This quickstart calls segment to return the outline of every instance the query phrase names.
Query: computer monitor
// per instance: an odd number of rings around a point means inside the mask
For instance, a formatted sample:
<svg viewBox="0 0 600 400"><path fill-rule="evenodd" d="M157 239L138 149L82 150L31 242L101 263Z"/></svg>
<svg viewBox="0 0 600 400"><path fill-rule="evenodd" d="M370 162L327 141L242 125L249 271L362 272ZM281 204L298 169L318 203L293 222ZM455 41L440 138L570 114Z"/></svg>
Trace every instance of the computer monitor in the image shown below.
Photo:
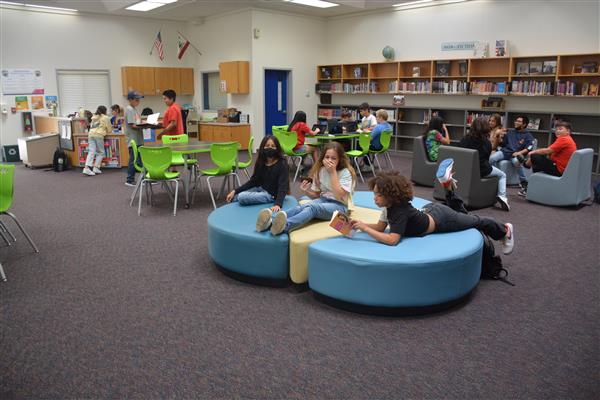
<svg viewBox="0 0 600 400"><path fill-rule="evenodd" d="M341 123L344 128L346 133L353 133L357 131L358 130L358 126L357 122L352 120L353 121L342 121Z"/></svg>
<svg viewBox="0 0 600 400"><path fill-rule="evenodd" d="M327 132L330 134L338 134L342 133L342 127L338 120L336 119L328 119L327 124Z"/></svg>

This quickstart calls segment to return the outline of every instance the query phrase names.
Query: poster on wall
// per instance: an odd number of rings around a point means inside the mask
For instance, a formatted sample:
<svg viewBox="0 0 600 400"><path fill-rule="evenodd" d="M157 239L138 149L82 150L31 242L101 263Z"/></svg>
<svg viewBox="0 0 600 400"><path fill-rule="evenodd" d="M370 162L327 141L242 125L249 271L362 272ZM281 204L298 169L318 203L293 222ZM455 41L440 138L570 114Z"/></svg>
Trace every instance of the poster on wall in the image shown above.
<svg viewBox="0 0 600 400"><path fill-rule="evenodd" d="M52 110L53 108L58 106L58 103L57 96L51 96L47 95L46 97L45 95L45 104L47 109Z"/></svg>
<svg viewBox="0 0 600 400"><path fill-rule="evenodd" d="M16 96L15 99L16 110L19 111L29 110L28 97L26 96Z"/></svg>
<svg viewBox="0 0 600 400"><path fill-rule="evenodd" d="M3 69L1 72L2 88L3 94L7 95L14 94L44 94L44 89L41 71L34 69Z"/></svg>
<svg viewBox="0 0 600 400"><path fill-rule="evenodd" d="M20 115L22 115L23 129L26 132L32 132L33 130L33 124L32 113L30 112L24 112Z"/></svg>
<svg viewBox="0 0 600 400"><path fill-rule="evenodd" d="M31 102L32 108L33 110L37 110L44 109L44 97L42 96L31 96Z"/></svg>

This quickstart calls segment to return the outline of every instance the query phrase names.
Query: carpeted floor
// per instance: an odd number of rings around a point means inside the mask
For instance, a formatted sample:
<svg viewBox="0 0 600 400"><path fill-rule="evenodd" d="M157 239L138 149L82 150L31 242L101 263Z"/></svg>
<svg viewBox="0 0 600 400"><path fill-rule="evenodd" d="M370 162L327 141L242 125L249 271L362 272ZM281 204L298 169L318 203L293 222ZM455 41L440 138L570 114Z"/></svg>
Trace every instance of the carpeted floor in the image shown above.
<svg viewBox="0 0 600 400"><path fill-rule="evenodd" d="M421 317L399 318L372 317L341 311L318 302L309 291L258 287L232 280L218 271L207 256L206 219L212 208L207 193L200 193L193 209L180 208L176 217L171 216L168 196L157 193L155 208L144 207L142 218L128 204L131 188L124 186L125 171L107 170L102 176L84 177L79 171L56 173L17 166L14 211L42 251L35 255L19 232L15 246L0 245L0 259L9 281L0 285L0 399L134 398L145 399L173 398L350 399L384 398L471 399L511 398L534 399L591 399L600 397L600 271L600 208L596 205L572 209L552 208L526 202L509 188L510 213L492 208L477 211L515 224L515 253L502 257L516 286L482 280L470 302L445 312ZM393 156L395 167L410 177L410 158L406 155ZM431 199L432 189L419 187L415 195Z"/></svg>

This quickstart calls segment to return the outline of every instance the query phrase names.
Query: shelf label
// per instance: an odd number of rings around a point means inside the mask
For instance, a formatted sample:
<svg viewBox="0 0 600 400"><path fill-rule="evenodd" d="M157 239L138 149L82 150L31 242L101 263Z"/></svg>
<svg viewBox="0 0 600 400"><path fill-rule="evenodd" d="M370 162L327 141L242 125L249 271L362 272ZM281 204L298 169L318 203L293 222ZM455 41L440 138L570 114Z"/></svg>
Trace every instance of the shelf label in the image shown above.
<svg viewBox="0 0 600 400"><path fill-rule="evenodd" d="M474 50L476 42L474 41L466 41L464 42L442 42L441 45L441 50L444 51L455 51Z"/></svg>

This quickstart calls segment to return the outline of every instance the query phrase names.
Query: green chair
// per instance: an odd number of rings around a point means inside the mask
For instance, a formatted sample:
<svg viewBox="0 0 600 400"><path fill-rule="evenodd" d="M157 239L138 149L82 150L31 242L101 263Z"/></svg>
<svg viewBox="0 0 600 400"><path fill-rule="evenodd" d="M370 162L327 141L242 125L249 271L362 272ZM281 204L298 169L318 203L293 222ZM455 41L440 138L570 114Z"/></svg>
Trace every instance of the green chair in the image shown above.
<svg viewBox="0 0 600 400"><path fill-rule="evenodd" d="M252 163L252 148L254 140L253 136L251 136L249 141L248 148L248 156L249 158L247 162L238 162L238 170L243 170L249 181L250 179L250 175L248 171L248 169Z"/></svg>
<svg viewBox="0 0 600 400"><path fill-rule="evenodd" d="M380 137L380 141L383 146L381 150L370 150L368 154L373 154L376 161L378 165L380 170L382 169L379 160L377 156L379 154L384 154L384 157L386 157L386 161L389 163L390 169L393 169L393 165L388 150L389 149L393 132L391 131L383 131Z"/></svg>
<svg viewBox="0 0 600 400"><path fill-rule="evenodd" d="M164 183L169 182L175 182L175 188L173 214L175 217L177 209L178 191L180 173L167 171L171 165L172 157L172 152L170 148L166 147L157 147L155 148L141 147L139 151L144 162L144 168L147 172L141 181L138 208L138 216L141 215L141 207L143 190L145 183L160 182Z"/></svg>
<svg viewBox="0 0 600 400"><path fill-rule="evenodd" d="M39 250L29 235L24 229L14 214L8 211L11 208L13 200L14 180L15 165L8 165L0 164L0 216L4 215L8 215L16 224L33 248L35 253L39 253ZM6 281L6 277L3 269L0 263L0 278L2 281ZM6 228L4 224L1 225L9 232ZM15 241L14 236L11 235Z"/></svg>
<svg viewBox="0 0 600 400"><path fill-rule="evenodd" d="M361 133L358 139L361 150L351 150L345 153L347 156L353 159L355 166L356 170L359 174L362 182L365 182L358 162L359 157L367 156L369 152L370 140L371 140L370 133ZM375 176L375 170L373 164L374 163L370 163L371 168L374 176Z"/></svg>
<svg viewBox="0 0 600 400"><path fill-rule="evenodd" d="M237 142L225 142L221 143L211 143L210 154L211 160L216 166L216 168L212 168L200 170L201 176L207 176L207 184L214 210L217 208L214 195L209 181L213 178L221 176L225 177L217 197L217 199L222 192L226 182L229 182L229 177L233 176L237 179L237 184L240 185L239 178L235 171L236 167L239 143ZM192 197L192 205L194 201L196 189L196 185L194 185Z"/></svg>
<svg viewBox="0 0 600 400"><path fill-rule="evenodd" d="M296 168L294 177L293 182L295 182L298 176L303 157L307 155L307 152L295 152L294 148L297 144L297 132L293 131L289 132L287 131L280 131L278 139L284 153L288 158L292 159L292 163ZM298 161L297 166L296 165L296 160Z"/></svg>
<svg viewBox="0 0 600 400"><path fill-rule="evenodd" d="M280 126L272 126L272 134L277 137L282 132L287 132L289 125L282 125Z"/></svg>

